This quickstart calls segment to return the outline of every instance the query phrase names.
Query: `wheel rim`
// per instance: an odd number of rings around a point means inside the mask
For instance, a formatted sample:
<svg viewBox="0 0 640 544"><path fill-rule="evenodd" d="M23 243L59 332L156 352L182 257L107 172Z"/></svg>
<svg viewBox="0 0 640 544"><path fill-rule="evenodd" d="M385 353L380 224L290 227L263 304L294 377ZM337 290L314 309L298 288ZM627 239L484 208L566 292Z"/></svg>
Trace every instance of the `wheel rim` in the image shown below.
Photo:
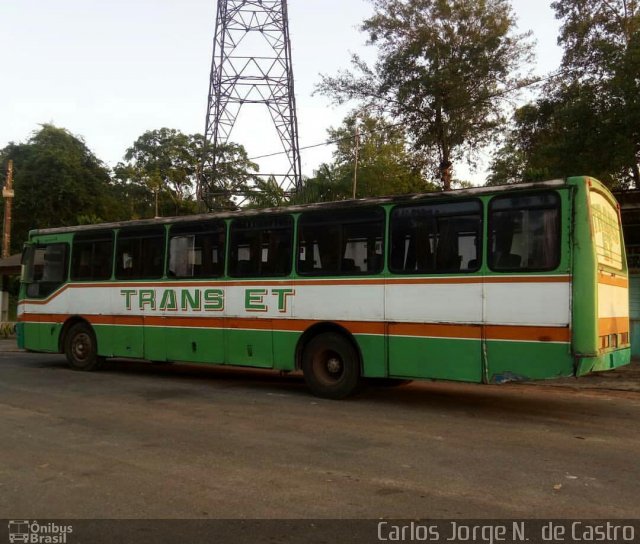
<svg viewBox="0 0 640 544"><path fill-rule="evenodd" d="M80 363L85 363L91 358L92 348L92 340L88 333L83 332L74 336L71 347L73 358Z"/></svg>
<svg viewBox="0 0 640 544"><path fill-rule="evenodd" d="M343 378L345 368L343 359L338 353L332 350L323 350L315 355L312 362L313 366L314 375L322 382L329 385L338 383Z"/></svg>

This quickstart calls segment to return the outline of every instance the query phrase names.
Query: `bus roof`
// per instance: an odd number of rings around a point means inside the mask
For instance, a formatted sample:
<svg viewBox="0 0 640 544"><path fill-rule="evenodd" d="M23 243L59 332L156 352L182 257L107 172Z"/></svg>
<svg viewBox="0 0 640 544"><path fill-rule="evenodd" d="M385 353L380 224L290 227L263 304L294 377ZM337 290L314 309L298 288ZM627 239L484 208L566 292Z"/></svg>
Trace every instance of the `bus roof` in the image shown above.
<svg viewBox="0 0 640 544"><path fill-rule="evenodd" d="M555 179L548 181L505 185L489 187L478 187L439 192L408 194L384 197L375 197L318 203L272 208L214 212L184 216L176 216L95 224L39 229L30 230L30 236L67 233L80 231L112 229L126 227L140 227L156 225L192 222L214 219L222 219L272 214L295 213L316 210L348 209L356 207L413 202L428 199L447 197L457 198L462 197L489 195L507 191L520 191L524 190L561 187L567 183L565 179Z"/></svg>

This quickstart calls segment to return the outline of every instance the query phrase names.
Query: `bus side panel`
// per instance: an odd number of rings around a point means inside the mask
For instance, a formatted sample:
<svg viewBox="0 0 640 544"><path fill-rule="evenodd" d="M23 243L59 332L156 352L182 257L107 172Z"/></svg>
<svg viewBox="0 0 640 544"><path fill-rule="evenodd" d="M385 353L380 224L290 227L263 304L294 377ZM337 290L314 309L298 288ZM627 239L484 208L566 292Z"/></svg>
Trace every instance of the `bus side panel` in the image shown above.
<svg viewBox="0 0 640 544"><path fill-rule="evenodd" d="M468 326L466 335L476 338L428 338L405 335L406 324L390 324L389 329L389 375L393 377L408 377L442 379L448 380L474 382L478 383L482 381L480 326Z"/></svg>
<svg viewBox="0 0 640 544"><path fill-rule="evenodd" d="M487 372L485 380L491 383L500 383L508 381L572 376L574 372L574 363L571 352L570 310L571 285L569 275L557 277L557 281L545 281L535 282L523 277L522 282L514 281L489 283L485 284L485 324L484 332Z"/></svg>
<svg viewBox="0 0 640 544"><path fill-rule="evenodd" d="M224 364L224 329L215 327L204 328L175 327L171 326L165 329L152 328L145 330L145 340L153 338L163 345L166 360L218 364Z"/></svg>
<svg viewBox="0 0 640 544"><path fill-rule="evenodd" d="M481 340L482 302L482 276L477 275L467 278L474 280L461 282L460 278L450 277L394 279L386 285L385 314L388 322L389 375L397 377L432 378L476 382L482 381L482 344Z"/></svg>
<svg viewBox="0 0 640 544"><path fill-rule="evenodd" d="M113 350L113 343L114 329L112 324L99 323L91 322L95 333L98 351L98 355L105 357L111 357L114 355Z"/></svg>
<svg viewBox="0 0 640 544"><path fill-rule="evenodd" d="M29 318L29 321L22 321L23 317L18 317L21 321L17 324L16 330L18 337L18 348L37 350L38 340L38 324L34 322L34 318Z"/></svg>
<svg viewBox="0 0 640 544"><path fill-rule="evenodd" d="M148 360L160 362L167 360L167 351L171 329L167 328L169 324L166 317L149 316L145 315L143 318L144 325L143 336L143 344L144 358ZM183 334L179 335L180 345L184 345Z"/></svg>
<svg viewBox="0 0 640 544"><path fill-rule="evenodd" d="M274 368L278 370L289 371L295 370L295 355L297 344L302 333L297 331L290 331L278 330L278 324L276 321L274 324L275 329L273 332L273 354Z"/></svg>
<svg viewBox="0 0 640 544"><path fill-rule="evenodd" d="M22 321L19 341L25 349L39 352L60 353L60 347L59 341L63 323L64 315L58 315L55 309L53 312L48 305L43 305L42 310L40 306L33 308L29 308L25 313L21 313L19 319Z"/></svg>
<svg viewBox="0 0 640 544"><path fill-rule="evenodd" d="M112 333L112 346L113 356L119 357L144 358L144 333L143 320L142 316L135 316L127 317L127 324L122 323L116 316L116 325L114 325Z"/></svg>
<svg viewBox="0 0 640 544"><path fill-rule="evenodd" d="M354 337L358 345L362 358L362 376L375 378L378 377L384 377L388 376L385 361L385 355L387 351L386 344L386 340L384 335L363 334L356 334Z"/></svg>
<svg viewBox="0 0 640 544"><path fill-rule="evenodd" d="M268 327L264 330L255 330L243 327L230 319L225 334L225 359L229 364L241 366L247 366L263 368L273 368L273 332L270 328L272 324L272 320L268 319L263 319L261 326Z"/></svg>
<svg viewBox="0 0 640 544"><path fill-rule="evenodd" d="M40 336L39 340L41 348L37 351L60 353L60 334L62 330L63 324L62 322L49 322L47 323L43 323L40 328Z"/></svg>
<svg viewBox="0 0 640 544"><path fill-rule="evenodd" d="M574 375L574 364L569 343L531 342L487 340L487 349L489 364L489 383L502 383L510 381L545 379L560 377L569 377Z"/></svg>
<svg viewBox="0 0 640 544"><path fill-rule="evenodd" d="M20 324L22 333L20 336L22 345L20 346L28 350L37 351L41 351L40 337L40 333L42 325L39 322L39 316L35 315L29 316L29 320Z"/></svg>

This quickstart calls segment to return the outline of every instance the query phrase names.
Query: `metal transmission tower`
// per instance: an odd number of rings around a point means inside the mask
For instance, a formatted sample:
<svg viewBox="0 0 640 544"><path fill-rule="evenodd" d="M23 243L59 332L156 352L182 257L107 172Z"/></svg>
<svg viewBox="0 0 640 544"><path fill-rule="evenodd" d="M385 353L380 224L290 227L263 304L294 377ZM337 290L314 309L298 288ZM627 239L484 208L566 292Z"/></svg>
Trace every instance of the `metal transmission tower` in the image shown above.
<svg viewBox="0 0 640 544"><path fill-rule="evenodd" d="M288 160L288 165L278 172L260 173L261 177L274 177L279 186L287 192L293 191L300 187L301 169L291 56L291 46L288 27L287 0L218 0L216 24L205 133L205 143L200 174L199 196L210 209L220 206L220 200L244 200L247 192L243 181L233 181L228 174L228 165L220 152L229 139L243 105L250 104L266 105Z"/></svg>

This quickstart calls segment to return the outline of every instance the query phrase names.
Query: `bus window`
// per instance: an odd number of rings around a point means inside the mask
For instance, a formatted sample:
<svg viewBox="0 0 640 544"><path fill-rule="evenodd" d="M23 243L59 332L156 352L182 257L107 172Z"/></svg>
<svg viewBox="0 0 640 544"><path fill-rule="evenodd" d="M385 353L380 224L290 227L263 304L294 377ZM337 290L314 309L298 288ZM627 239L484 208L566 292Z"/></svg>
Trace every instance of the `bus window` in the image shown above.
<svg viewBox="0 0 640 544"><path fill-rule="evenodd" d="M157 279L163 277L164 261L165 229L162 227L122 229L118 234L116 245L116 279Z"/></svg>
<svg viewBox="0 0 640 544"><path fill-rule="evenodd" d="M492 199L489 208L489 267L495 271L544 271L556 269L560 261L560 199L556 192L548 192L531 195L515 196L499 196Z"/></svg>
<svg viewBox="0 0 640 544"><path fill-rule="evenodd" d="M105 231L101 232L96 232L80 233L75 235L72 246L71 279L76 280L94 281L95 280L105 280L111 278L112 273L113 251L113 238L114 236L112 231Z"/></svg>
<svg viewBox="0 0 640 544"><path fill-rule="evenodd" d="M289 275L291 271L293 226L292 216L278 216L252 217L234 220L231 225L230 232L229 275L233 277L280 277Z"/></svg>
<svg viewBox="0 0 640 544"><path fill-rule="evenodd" d="M391 230L390 271L397 273L449 273L478 271L481 263L481 241L482 207L480 201L441 203L395 207L391 215Z"/></svg>
<svg viewBox="0 0 640 544"><path fill-rule="evenodd" d="M303 275L356 275L381 273L383 265L384 210L380 208L345 210L326 212L306 212L300 216L298 233L298 272Z"/></svg>
<svg viewBox="0 0 640 544"><path fill-rule="evenodd" d="M225 248L225 239L226 231L224 222L203 222L197 223L177 224L172 226L169 233L169 253L168 276L179 278L210 278L224 276Z"/></svg>
<svg viewBox="0 0 640 544"><path fill-rule="evenodd" d="M33 246L33 252L28 257L25 264L30 269L25 271L25 277L28 278L27 291L27 297L40 298L48 296L67 280L67 244L61 243L53 243L55 244Z"/></svg>

